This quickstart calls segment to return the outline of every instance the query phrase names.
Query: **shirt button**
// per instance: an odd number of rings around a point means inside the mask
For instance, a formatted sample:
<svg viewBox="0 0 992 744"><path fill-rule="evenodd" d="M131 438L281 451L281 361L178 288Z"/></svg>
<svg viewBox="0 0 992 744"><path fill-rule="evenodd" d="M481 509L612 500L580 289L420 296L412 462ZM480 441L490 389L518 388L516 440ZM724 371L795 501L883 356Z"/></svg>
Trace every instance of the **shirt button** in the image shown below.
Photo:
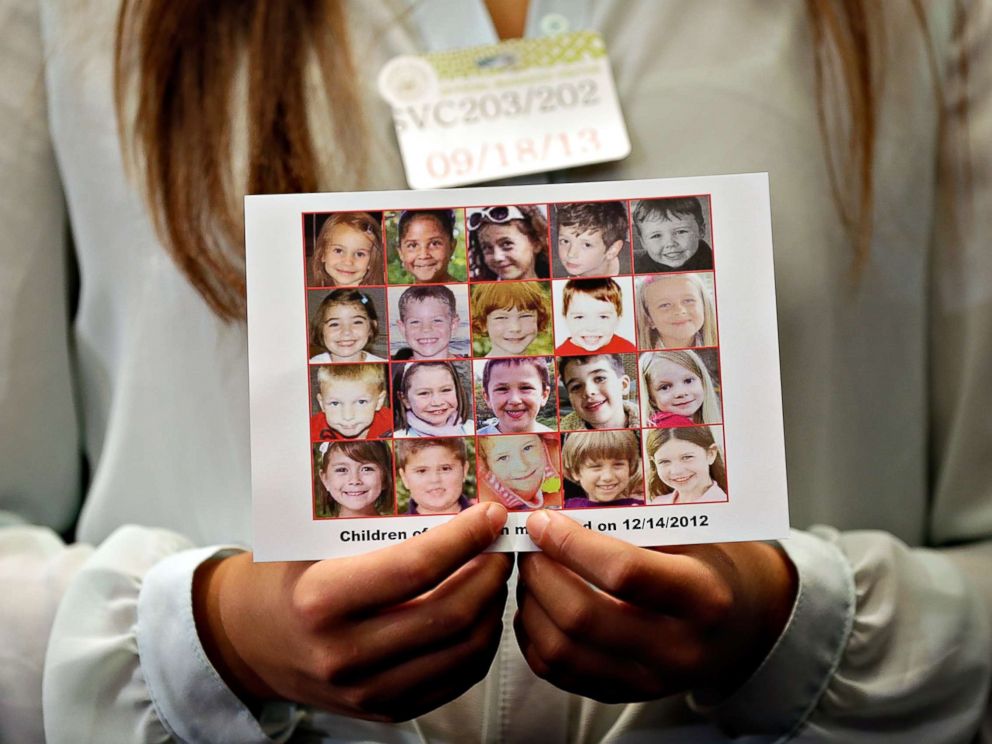
<svg viewBox="0 0 992 744"><path fill-rule="evenodd" d="M567 32L570 28L570 24L567 18L561 14L557 13L549 13L542 18L540 22L540 28L543 34L547 36L551 36Z"/></svg>

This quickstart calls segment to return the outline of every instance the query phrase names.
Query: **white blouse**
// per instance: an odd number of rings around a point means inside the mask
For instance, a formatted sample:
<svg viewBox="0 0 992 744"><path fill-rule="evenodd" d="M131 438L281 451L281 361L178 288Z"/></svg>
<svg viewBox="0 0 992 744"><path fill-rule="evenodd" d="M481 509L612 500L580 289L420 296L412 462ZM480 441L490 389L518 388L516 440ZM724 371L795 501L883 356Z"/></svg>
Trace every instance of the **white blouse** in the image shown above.
<svg viewBox="0 0 992 744"><path fill-rule="evenodd" d="M965 741L974 735L986 709L991 659L989 602L992 598L992 459L988 414L992 406L992 3L964 0L968 24L956 25L956 2L927 2L936 66L947 99L959 100L961 60L968 62L973 208L956 210L972 221L954 231L947 208L960 158L951 148L938 169L938 112L924 43L907 8L886 4L887 55L878 136L874 237L869 261L858 279L850 277L852 251L833 203L816 116L810 31L804 3L785 0L622 2L531 0L526 34L562 27L599 29L606 39L634 150L625 161L546 175L548 181L614 179L766 171L770 174L792 522L799 530L784 545L800 573L800 592L789 625L764 664L733 697L707 705L679 696L644 704L609 706L569 695L537 679L526 666L512 636L513 590L507 608L504 642L487 679L454 702L418 720L389 727L276 704L256 719L219 680L200 648L190 607L191 572L209 555L251 542L246 343L245 326L218 321L161 247L137 189L123 169L111 96L115 2L9 0L0 11L0 508L0 663L0 740L40 739L42 715L48 741L267 741L267 735L341 741L719 741L732 734L845 742ZM373 153L367 188L405 187L387 108L374 94L376 72L391 56L495 40L482 0L352 1L347 3ZM79 516L75 545L58 538ZM329 140L320 156L338 157ZM953 129L960 106L944 122Z"/></svg>

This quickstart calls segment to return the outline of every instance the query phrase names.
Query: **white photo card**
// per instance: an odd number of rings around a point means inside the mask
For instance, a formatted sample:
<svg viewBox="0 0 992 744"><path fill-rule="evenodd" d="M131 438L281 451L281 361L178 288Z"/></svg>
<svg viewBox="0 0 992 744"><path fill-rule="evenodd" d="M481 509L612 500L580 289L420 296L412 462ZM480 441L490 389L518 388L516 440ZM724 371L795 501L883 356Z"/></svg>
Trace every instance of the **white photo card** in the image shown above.
<svg viewBox="0 0 992 744"><path fill-rule="evenodd" d="M558 509L592 530L645 546L783 538L789 529L767 175L746 175L449 190L250 196L245 201L254 540L255 560L310 560L366 552L417 535L479 501L500 501L511 511L495 551L535 550L525 530L526 516L536 508Z"/></svg>

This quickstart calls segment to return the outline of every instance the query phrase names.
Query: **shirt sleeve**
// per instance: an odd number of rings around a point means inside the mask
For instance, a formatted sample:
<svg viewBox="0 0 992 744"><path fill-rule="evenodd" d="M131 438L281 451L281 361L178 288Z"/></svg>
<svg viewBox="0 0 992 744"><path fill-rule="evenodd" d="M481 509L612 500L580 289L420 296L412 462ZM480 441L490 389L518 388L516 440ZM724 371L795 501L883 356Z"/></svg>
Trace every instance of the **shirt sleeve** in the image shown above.
<svg viewBox="0 0 992 744"><path fill-rule="evenodd" d="M185 538L164 530L130 526L118 529L93 552L67 587L53 625L45 665L44 689L45 731L48 742L111 741L155 742L160 741L261 743L287 740L299 719L296 707L278 702L264 707L258 718L229 690L208 660L197 633L192 608L192 578L197 567L205 560L228 555L237 548L193 548Z"/></svg>
<svg viewBox="0 0 992 744"><path fill-rule="evenodd" d="M209 662L197 634L192 607L192 581L195 570L205 560L230 554L237 549L218 547L193 549L185 538L167 531L132 526L119 529L97 548L80 544L67 546L48 528L8 523L0 529L0 593L17 599L0 603L0 633L6 642L0 646L0 741L101 742L281 742L289 738L303 714L293 704L274 702L253 713L231 692Z"/></svg>
<svg viewBox="0 0 992 744"><path fill-rule="evenodd" d="M694 700L696 709L710 714L727 733L764 735L777 740L844 742L965 742L992 735L989 717L989 691L992 668L992 570L992 432L988 416L992 404L992 110L992 2L978 0L962 4L948 60L944 61L945 135L939 170L931 260L930 329L930 548L911 548L884 532L841 532L823 527L797 534L782 544L798 569L800 586L790 623L762 666L736 694L711 709Z"/></svg>
<svg viewBox="0 0 992 744"><path fill-rule="evenodd" d="M783 544L799 572L800 586L790 621L775 647L749 681L728 699L713 707L690 700L697 711L711 716L728 736L766 736L774 741L857 742L971 742L987 705L992 649L986 606L957 564L936 550L911 549L886 533L867 531L841 533L827 527L795 533Z"/></svg>
<svg viewBox="0 0 992 744"><path fill-rule="evenodd" d="M42 724L42 670L50 627L57 607L67 583L91 551L86 545L66 549L57 535L46 528L26 525L16 526L9 520L0 530L0 597L0 636L5 640L0 646L0 741L21 742L39 742L44 740Z"/></svg>

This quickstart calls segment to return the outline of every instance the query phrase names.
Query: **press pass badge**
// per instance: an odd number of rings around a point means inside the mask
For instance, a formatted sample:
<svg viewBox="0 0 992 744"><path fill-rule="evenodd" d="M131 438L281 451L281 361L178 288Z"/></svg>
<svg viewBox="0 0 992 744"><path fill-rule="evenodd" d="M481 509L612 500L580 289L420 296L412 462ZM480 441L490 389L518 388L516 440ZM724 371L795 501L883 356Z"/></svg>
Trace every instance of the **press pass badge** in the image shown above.
<svg viewBox="0 0 992 744"><path fill-rule="evenodd" d="M582 31L534 39L515 39L496 44L416 56L406 55L394 58L382 67L378 79L379 91L392 108L396 132L409 185L418 189L449 187L621 159L630 154L630 142L616 92L605 44L598 32Z"/></svg>

